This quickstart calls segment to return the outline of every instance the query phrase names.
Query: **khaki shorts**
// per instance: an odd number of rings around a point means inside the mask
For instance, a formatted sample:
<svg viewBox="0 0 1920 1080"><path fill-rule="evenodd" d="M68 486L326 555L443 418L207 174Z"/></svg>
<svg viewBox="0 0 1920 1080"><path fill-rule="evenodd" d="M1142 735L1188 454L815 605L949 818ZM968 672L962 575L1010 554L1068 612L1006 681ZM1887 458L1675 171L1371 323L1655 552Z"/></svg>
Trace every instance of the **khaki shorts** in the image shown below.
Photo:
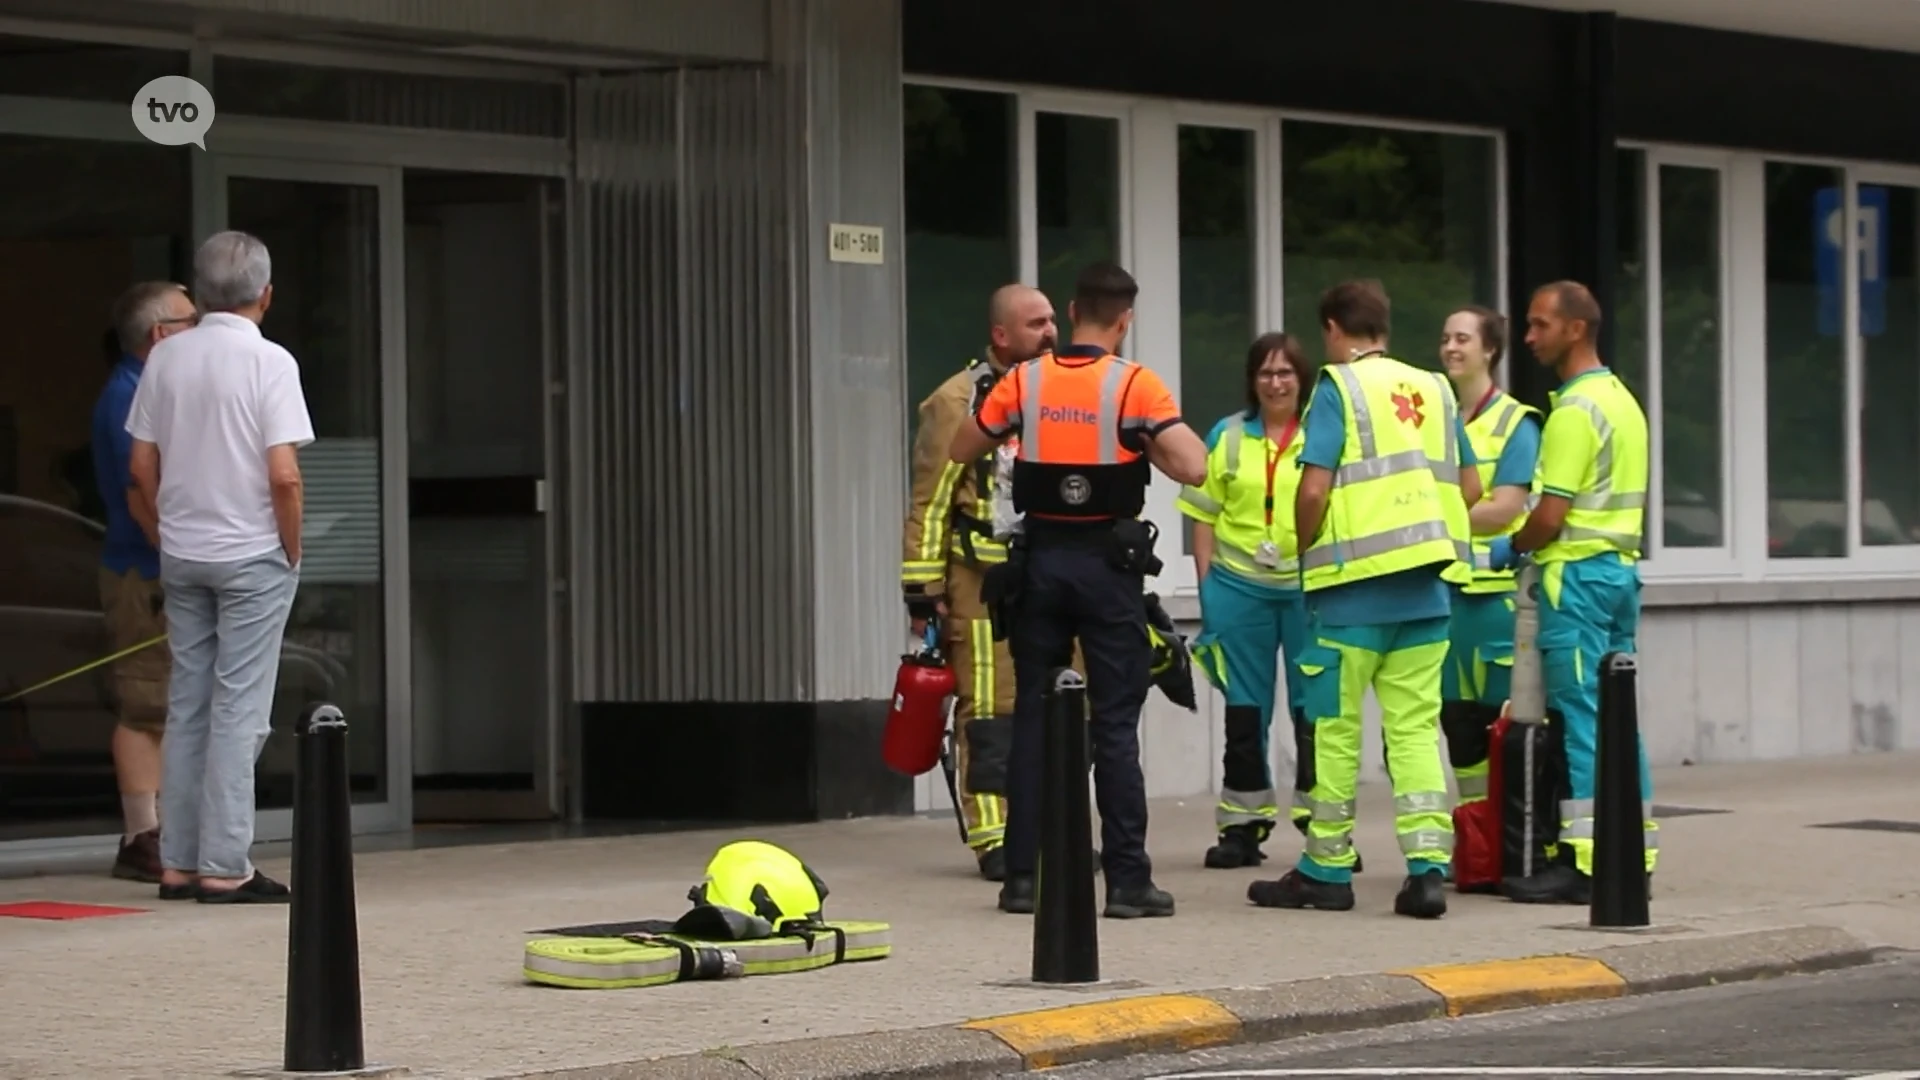
<svg viewBox="0 0 1920 1080"><path fill-rule="evenodd" d="M169 645L164 639L113 662L112 666L120 723L131 729L159 734L164 730L167 713L171 655ZM160 582L142 577L136 570L121 575L102 568L100 572L101 595L110 650L116 653L167 633Z"/></svg>

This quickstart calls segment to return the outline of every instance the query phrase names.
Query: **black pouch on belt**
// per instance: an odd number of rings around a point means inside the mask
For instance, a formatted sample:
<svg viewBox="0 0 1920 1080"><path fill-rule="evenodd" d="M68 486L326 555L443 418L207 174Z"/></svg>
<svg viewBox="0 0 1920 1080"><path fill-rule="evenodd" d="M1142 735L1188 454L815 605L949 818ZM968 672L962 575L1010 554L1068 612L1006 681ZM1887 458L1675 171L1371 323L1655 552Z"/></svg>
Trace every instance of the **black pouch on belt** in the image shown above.
<svg viewBox="0 0 1920 1080"><path fill-rule="evenodd" d="M992 639L996 641L1007 640L1010 626L1022 592L1027 566L1027 552L1024 544L1017 536L1008 546L1008 556L1005 562L989 567L982 575L981 600L988 610Z"/></svg>
<svg viewBox="0 0 1920 1080"><path fill-rule="evenodd" d="M1108 551L1108 563L1115 569L1125 573L1155 576L1162 570L1164 564L1153 554L1158 532L1154 523L1137 519L1124 519L1114 523L1111 544Z"/></svg>

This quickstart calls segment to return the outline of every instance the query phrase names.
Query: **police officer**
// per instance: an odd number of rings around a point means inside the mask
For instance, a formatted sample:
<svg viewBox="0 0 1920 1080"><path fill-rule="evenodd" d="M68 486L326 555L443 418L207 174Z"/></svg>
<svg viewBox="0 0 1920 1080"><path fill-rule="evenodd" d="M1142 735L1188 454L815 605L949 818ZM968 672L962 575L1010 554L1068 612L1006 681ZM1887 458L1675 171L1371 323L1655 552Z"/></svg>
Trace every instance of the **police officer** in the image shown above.
<svg viewBox="0 0 1920 1080"><path fill-rule="evenodd" d="M1173 915L1174 898L1154 885L1146 847L1147 807L1137 734L1141 711L1149 689L1151 652L1143 578L1157 570L1151 527L1139 521L1152 464L1180 484L1204 483L1206 446L1182 420L1171 393L1154 371L1114 355L1129 331L1138 284L1119 266L1100 262L1081 273L1069 311L1072 341L1057 352L1018 366L987 396L973 425L963 426L949 452L955 462L971 462L1018 432L1012 496L1024 529L995 600L1008 615L1017 685L1002 910L1021 914L1033 911L1044 694L1051 671L1067 664L1076 635L1085 657L1096 802L1102 822L1101 860L1107 882L1106 917L1128 918Z"/></svg>
<svg viewBox="0 0 1920 1080"><path fill-rule="evenodd" d="M1450 600L1447 584L1470 581L1468 506L1481 496L1476 464L1448 381L1386 355L1391 306L1378 282L1354 280L1327 290L1318 307L1327 357L1306 413L1295 523L1308 611L1308 644L1300 658L1316 762L1308 835L1297 867L1277 880L1251 883L1248 899L1265 908L1352 909L1353 830L1364 693L1370 685L1380 703L1399 844L1409 872L1394 905L1398 915L1434 919L1447 911L1443 884L1454 844L1451 809L1439 747L1440 678L1448 647Z"/></svg>
<svg viewBox="0 0 1920 1080"><path fill-rule="evenodd" d="M995 640L980 592L985 571L1006 561L1007 551L992 527L997 472L995 454L962 465L946 457L955 432L972 424L973 411L1011 367L1053 350L1057 339L1053 306L1042 292L1023 284L1009 284L995 291L989 304L990 342L982 354L940 384L921 404L912 455L911 500L903 531L902 588L914 635L923 635L929 620L939 620L942 648L956 676L954 791L968 846L975 854L981 875L989 881L1003 881L1008 756L1012 742L1014 683L1007 643Z"/></svg>
<svg viewBox="0 0 1920 1080"><path fill-rule="evenodd" d="M1650 453L1647 418L1635 397L1599 357L1595 344L1603 313L1588 289L1577 282L1562 281L1540 287L1530 302L1526 342L1543 365L1551 366L1561 381L1543 432L1535 485L1539 502L1517 533L1490 543L1489 563L1503 569L1527 552L1540 567L1538 648L1547 692L1547 722L1561 726L1564 792L1554 861L1531 877L1506 879L1501 888L1514 902L1589 904L1593 843L1599 665L1606 652L1633 652L1640 612L1640 583L1637 570L1648 485ZM1657 830L1651 814L1651 778L1643 745L1639 748L1647 872L1651 876L1657 859Z"/></svg>

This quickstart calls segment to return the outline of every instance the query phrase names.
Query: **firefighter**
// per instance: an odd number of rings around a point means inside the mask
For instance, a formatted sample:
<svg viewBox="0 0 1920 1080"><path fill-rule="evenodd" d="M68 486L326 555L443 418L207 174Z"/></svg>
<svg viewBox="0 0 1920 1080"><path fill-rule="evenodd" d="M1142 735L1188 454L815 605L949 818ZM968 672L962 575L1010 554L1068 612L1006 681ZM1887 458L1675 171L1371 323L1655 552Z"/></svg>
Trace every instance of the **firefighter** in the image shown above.
<svg viewBox="0 0 1920 1080"><path fill-rule="evenodd" d="M911 506L905 522L901 580L913 634L923 636L929 619L939 622L942 650L954 667L957 690L954 711L956 759L953 780L967 842L985 879L1000 882L1005 874L1006 777L1014 700L1013 668L1005 642L995 642L980 593L983 572L1007 559L1005 543L995 539L992 525L996 459L990 452L964 464L949 461L946 454L956 431L971 424L972 413L1009 368L1052 350L1056 339L1054 308L1041 291L1014 283L996 290L989 303L990 341L984 353L948 378L919 405L919 424L912 452Z"/></svg>
<svg viewBox="0 0 1920 1080"><path fill-rule="evenodd" d="M1547 698L1547 722L1561 728L1564 793L1553 862L1530 877L1503 880L1502 891L1515 902L1589 904L1594 828L1595 770L1600 660L1610 651L1634 652L1640 612L1639 556L1649 479L1650 447L1646 415L1632 393L1598 356L1596 343L1603 313L1588 288L1564 280L1537 289L1529 306L1526 342L1541 363L1552 367L1561 382L1543 431L1535 484L1539 501L1515 535L1494 539L1489 546L1489 564L1506 569L1527 552L1540 568L1538 646ZM1643 743L1639 748L1647 875L1657 863L1657 828L1651 813L1652 784Z"/></svg>
<svg viewBox="0 0 1920 1080"><path fill-rule="evenodd" d="M1473 458L1450 383L1387 355L1390 306L1378 282L1357 280L1327 290L1318 306L1327 359L1306 410L1295 528L1308 611L1309 643L1300 660L1309 719L1314 724L1315 778L1308 835L1298 865L1278 880L1251 883L1248 900L1269 908L1352 909L1353 830L1364 693L1371 686L1380 704L1399 844L1409 872L1394 904L1397 915L1433 919L1446 913L1444 882L1453 847L1451 807L1439 746L1440 681L1447 649L1450 608L1448 584L1470 581L1468 508L1481 495Z"/></svg>
<svg viewBox="0 0 1920 1080"><path fill-rule="evenodd" d="M1517 532L1525 515L1539 447L1539 411L1502 392L1492 379L1506 345L1506 320L1499 313L1483 306L1467 306L1451 314L1444 324L1439 356L1462 408L1466 434L1474 454L1484 497L1470 509L1474 566L1473 580L1457 588L1452 598L1449 654L1443 671L1441 725L1447 741L1461 812L1487 799L1491 729L1509 695L1513 659L1515 573L1510 569L1494 570L1488 564L1488 540ZM1487 858L1470 851L1468 844L1499 839L1488 832L1461 828L1456 817L1456 866L1465 869ZM1490 870L1486 880L1458 886L1467 891L1493 891L1497 884Z"/></svg>
<svg viewBox="0 0 1920 1080"><path fill-rule="evenodd" d="M1159 571L1151 525L1139 520L1153 463L1178 483L1197 485L1205 480L1206 447L1181 418L1171 392L1152 370L1114 354L1128 334L1138 287L1129 273L1107 262L1082 271L1069 309L1073 340L1054 354L1020 365L999 383L952 443L950 460L971 462L1016 433L1020 435L1011 494L1023 528L1007 564L996 571L986 593L1007 624L1017 677L1006 879L1001 891L1001 909L1019 914L1033 911L1044 703L1048 680L1067 663L1076 636L1085 658L1095 793L1102 829L1100 860L1106 877L1106 917L1172 916L1174 898L1155 886L1146 847L1147 809L1137 729L1150 684L1151 648L1143 580Z"/></svg>

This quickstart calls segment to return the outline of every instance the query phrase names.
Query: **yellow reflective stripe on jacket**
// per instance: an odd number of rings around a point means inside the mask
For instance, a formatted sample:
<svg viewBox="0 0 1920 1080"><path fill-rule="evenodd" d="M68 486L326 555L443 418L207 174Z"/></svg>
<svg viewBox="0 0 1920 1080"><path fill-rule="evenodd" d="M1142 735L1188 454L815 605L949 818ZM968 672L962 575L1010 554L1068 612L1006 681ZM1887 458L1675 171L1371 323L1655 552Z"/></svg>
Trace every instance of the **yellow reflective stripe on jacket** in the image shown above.
<svg viewBox="0 0 1920 1080"><path fill-rule="evenodd" d="M1575 494L1559 533L1534 556L1538 563L1567 562L1613 552L1631 560L1640 557L1648 486L1650 449L1646 415L1625 385L1609 371L1581 378L1569 392L1554 395L1554 407L1580 410L1590 421L1599 440L1590 487Z"/></svg>
<svg viewBox="0 0 1920 1080"><path fill-rule="evenodd" d="M1267 461L1276 437L1243 411L1227 416L1208 455L1206 488L1183 486L1175 504L1184 514L1210 524L1215 536L1215 563L1241 576L1276 588L1299 589L1299 567L1294 536L1294 503L1299 481L1298 455L1304 444L1304 433L1298 424L1275 464L1273 521L1269 528L1266 518ZM1272 541L1280 556L1275 567L1263 567L1255 556L1263 541ZM1222 500L1205 488L1225 492Z"/></svg>
<svg viewBox="0 0 1920 1080"><path fill-rule="evenodd" d="M1538 417L1538 410L1502 392L1496 398L1493 406L1466 423L1467 434L1475 453L1484 498L1490 497L1499 460L1522 418L1529 415ZM1524 525L1533 500L1530 494L1529 505L1501 530L1483 535L1477 533L1471 538L1473 581L1463 587L1463 591L1472 594L1488 594L1514 591L1516 587L1516 572L1512 569L1497 571L1490 568L1490 540L1496 537L1516 535Z"/></svg>
<svg viewBox="0 0 1920 1080"><path fill-rule="evenodd" d="M1325 367L1321 377L1335 379L1347 424L1341 465L1335 470L1322 531L1302 556L1305 589L1312 591L1442 562L1442 578L1459 585L1471 580L1468 513L1459 485L1458 411L1451 385L1442 377L1383 355Z"/></svg>

